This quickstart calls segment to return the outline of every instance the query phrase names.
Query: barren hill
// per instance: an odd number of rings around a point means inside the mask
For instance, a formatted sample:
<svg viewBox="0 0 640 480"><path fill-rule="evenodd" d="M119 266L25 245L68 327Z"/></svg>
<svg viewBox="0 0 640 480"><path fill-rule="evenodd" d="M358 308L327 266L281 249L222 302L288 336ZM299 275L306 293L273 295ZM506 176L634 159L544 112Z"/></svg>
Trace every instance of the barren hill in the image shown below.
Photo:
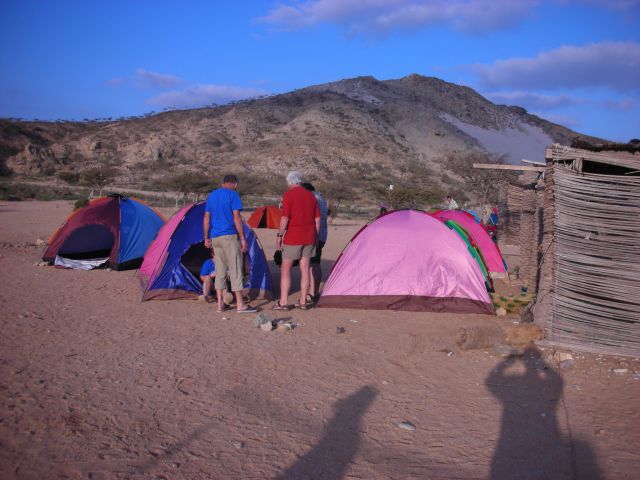
<svg viewBox="0 0 640 480"><path fill-rule="evenodd" d="M474 150L515 163L524 158L541 161L545 146L552 143L569 144L577 133L529 114L520 107L495 105L471 89L429 77L412 75L396 80L379 81L372 77L361 77L305 88L288 93L221 106L188 110L170 111L149 116L109 121L75 122L30 122L0 120L0 166L6 171L26 175L52 175L60 171L78 171L98 165L115 168L118 184L150 187L165 178L192 171L217 180L222 171L231 171L275 185L290 168L300 169L316 181L335 186L349 184L358 189L366 184L410 181L413 177L434 187L450 181L446 157Z"/></svg>

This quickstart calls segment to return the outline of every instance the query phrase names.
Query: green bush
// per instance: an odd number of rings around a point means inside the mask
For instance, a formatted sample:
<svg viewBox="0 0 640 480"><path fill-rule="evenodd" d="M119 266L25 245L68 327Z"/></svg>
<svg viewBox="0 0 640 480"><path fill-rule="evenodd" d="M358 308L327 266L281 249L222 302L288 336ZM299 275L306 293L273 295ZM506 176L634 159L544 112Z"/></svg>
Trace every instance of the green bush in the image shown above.
<svg viewBox="0 0 640 480"><path fill-rule="evenodd" d="M86 206L89 204L89 200L86 198L81 198L83 199L78 199L74 204L74 210L76 210Z"/></svg>

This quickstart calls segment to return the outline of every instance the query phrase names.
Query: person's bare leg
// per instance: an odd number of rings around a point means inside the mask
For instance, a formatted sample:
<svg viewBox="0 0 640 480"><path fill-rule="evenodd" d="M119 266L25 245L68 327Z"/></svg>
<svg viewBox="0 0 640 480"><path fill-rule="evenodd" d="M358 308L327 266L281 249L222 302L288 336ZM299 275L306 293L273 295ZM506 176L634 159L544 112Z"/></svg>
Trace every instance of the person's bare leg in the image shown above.
<svg viewBox="0 0 640 480"><path fill-rule="evenodd" d="M212 281L211 277L208 275L206 276L201 276L201 281L203 282L203 286L202 293L206 300L208 298L211 292L211 285Z"/></svg>
<svg viewBox="0 0 640 480"><path fill-rule="evenodd" d="M217 303L217 307L218 311L223 311L225 306L224 301L224 289L216 289Z"/></svg>
<svg viewBox="0 0 640 480"><path fill-rule="evenodd" d="M242 294L242 290L234 292L236 299L237 310L240 311L245 309L245 305Z"/></svg>
<svg viewBox="0 0 640 480"><path fill-rule="evenodd" d="M307 294L309 293L310 279L310 257L302 257L300 260L301 282L300 295L300 304L302 305L306 303Z"/></svg>
<svg viewBox="0 0 640 480"><path fill-rule="evenodd" d="M289 260L283 258L281 267L280 292L280 305L284 306L288 304L288 298L289 292L291 285L291 271L293 263L293 260Z"/></svg>

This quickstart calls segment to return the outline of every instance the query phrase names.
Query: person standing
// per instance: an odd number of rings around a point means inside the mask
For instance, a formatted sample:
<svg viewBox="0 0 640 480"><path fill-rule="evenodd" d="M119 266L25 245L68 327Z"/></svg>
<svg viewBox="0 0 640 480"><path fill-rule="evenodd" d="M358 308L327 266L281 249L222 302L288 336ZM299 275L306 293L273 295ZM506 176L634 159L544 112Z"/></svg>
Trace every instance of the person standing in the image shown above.
<svg viewBox="0 0 640 480"><path fill-rule="evenodd" d="M460 208L459 207L456 201L449 195L446 198L446 205L448 210L457 210Z"/></svg>
<svg viewBox="0 0 640 480"><path fill-rule="evenodd" d="M275 303L273 310L287 310L292 307L288 304L288 297L291 284L291 270L295 260L299 260L301 273L300 300L295 306L306 311L311 307L307 300L310 282L310 260L316 253L317 232L320 228L320 212L316 198L312 193L301 186L304 180L302 174L296 171L290 171L286 178L288 189L283 195L282 204L282 216L279 230L277 236L277 248L282 250L282 257L280 291L280 299Z"/></svg>
<svg viewBox="0 0 640 480"><path fill-rule="evenodd" d="M223 293L228 272L230 278L231 288L236 297L237 313L255 313L256 309L244 303L242 295L243 285L243 255L247 250L247 245L240 213L243 207L240 197L237 191L238 178L234 175L226 175L223 179L222 186L209 194L206 201L203 228L206 247L215 250L215 286L217 297L217 312L223 312L225 308Z"/></svg>
<svg viewBox="0 0 640 480"><path fill-rule="evenodd" d="M310 183L303 183L302 186L313 193L317 201L320 212L320 222L317 234L316 250L315 254L310 261L310 283L309 292L307 295L307 301L316 302L319 298L319 289L322 276L321 261L322 251L328 237L328 206L327 202L320 193L315 190L314 186Z"/></svg>

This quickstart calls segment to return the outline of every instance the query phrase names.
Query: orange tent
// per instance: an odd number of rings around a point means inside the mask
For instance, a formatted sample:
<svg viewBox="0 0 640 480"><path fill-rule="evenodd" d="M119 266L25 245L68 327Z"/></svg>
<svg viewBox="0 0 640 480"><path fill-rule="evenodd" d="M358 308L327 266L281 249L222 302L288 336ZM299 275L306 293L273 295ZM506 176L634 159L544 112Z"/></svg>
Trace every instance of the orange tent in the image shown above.
<svg viewBox="0 0 640 480"><path fill-rule="evenodd" d="M281 213L280 209L274 205L270 205L266 206L260 207L252 213L247 222L250 227L255 228L261 228L278 229L280 225Z"/></svg>

